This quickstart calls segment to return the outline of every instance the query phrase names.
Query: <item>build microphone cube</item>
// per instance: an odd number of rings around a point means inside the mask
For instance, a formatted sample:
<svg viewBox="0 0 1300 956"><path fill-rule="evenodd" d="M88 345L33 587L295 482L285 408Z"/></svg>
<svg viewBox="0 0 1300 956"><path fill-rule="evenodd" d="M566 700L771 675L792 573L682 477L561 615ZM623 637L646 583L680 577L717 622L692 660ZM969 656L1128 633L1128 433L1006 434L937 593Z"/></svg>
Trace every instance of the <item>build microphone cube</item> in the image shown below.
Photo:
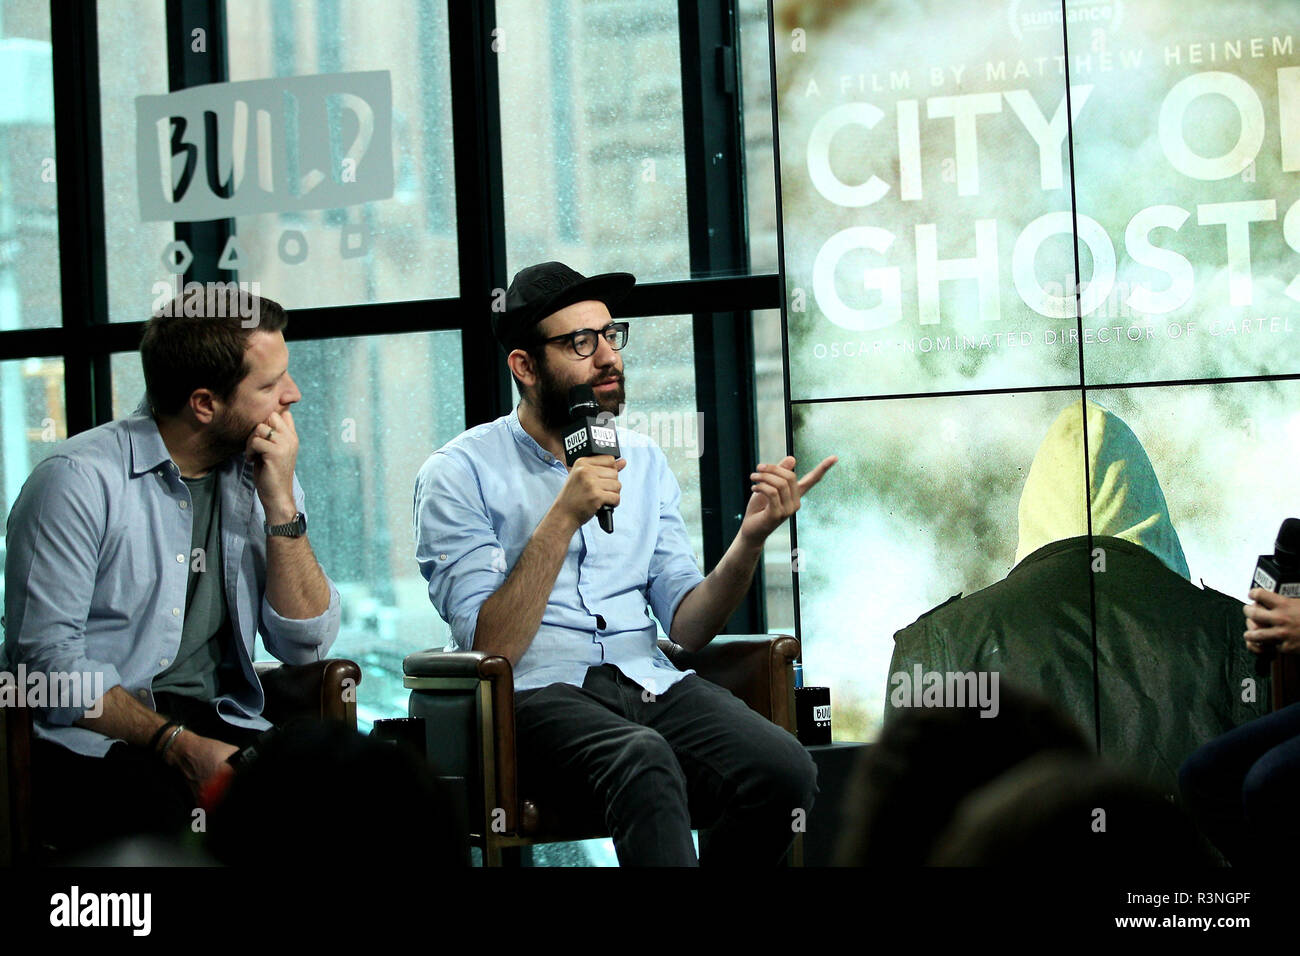
<svg viewBox="0 0 1300 956"><path fill-rule="evenodd" d="M801 743L806 745L829 744L831 740L831 716L829 687L797 687L795 693L797 736Z"/></svg>

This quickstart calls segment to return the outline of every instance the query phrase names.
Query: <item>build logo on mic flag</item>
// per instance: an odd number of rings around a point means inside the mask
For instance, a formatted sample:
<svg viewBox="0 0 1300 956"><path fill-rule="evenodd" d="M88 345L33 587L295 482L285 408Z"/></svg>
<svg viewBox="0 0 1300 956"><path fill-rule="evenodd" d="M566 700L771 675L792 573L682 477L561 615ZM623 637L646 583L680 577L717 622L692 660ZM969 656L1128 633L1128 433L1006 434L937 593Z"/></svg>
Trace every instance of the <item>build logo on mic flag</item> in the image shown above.
<svg viewBox="0 0 1300 956"><path fill-rule="evenodd" d="M586 429L582 429L566 435L565 440L565 447L566 455L570 456L576 451L586 446L588 442L588 435Z"/></svg>

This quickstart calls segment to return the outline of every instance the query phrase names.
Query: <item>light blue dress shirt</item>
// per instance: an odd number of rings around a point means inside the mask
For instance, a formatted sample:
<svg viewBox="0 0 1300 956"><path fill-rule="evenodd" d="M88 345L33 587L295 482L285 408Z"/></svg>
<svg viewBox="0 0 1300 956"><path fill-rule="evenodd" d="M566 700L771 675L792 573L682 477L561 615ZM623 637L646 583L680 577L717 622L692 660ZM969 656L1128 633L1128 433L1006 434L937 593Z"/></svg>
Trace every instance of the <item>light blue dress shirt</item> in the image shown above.
<svg viewBox="0 0 1300 956"><path fill-rule="evenodd" d="M658 647L652 611L667 635L671 633L672 617L684 596L703 580L679 512L680 490L662 451L643 434L619 433L621 452L628 463L618 476L622 485L613 534L604 533L594 516L575 533L546 605L538 632L514 670L514 687L519 692L561 682L582 686L588 667L610 663L651 693L660 694L691 671L679 672ZM568 478L565 463L540 446L521 426L516 412L468 430L432 454L417 475L414 500L417 559L433 604L452 632L448 650L472 650L480 605L502 585Z"/></svg>
<svg viewBox="0 0 1300 956"><path fill-rule="evenodd" d="M8 518L7 532L4 657L11 672L21 661L29 672L100 674L104 691L120 685L145 706L154 707L151 680L170 665L181 643L191 544L191 498L150 414L138 409L135 415L74 435L32 470ZM219 468L223 581L239 663L239 680L213 703L224 720L240 728L265 729L271 725L260 716L265 697L252 665L255 635L260 631L268 651L286 664L303 664L323 659L337 635L341 618L339 591L330 581L330 608L314 619L285 619L265 599L267 557L263 507L254 489L253 466L237 454ZM84 755L103 756L115 741L88 729L72 726L85 709L62 706L35 710L34 733ZM302 488L294 477L294 498L305 514Z"/></svg>

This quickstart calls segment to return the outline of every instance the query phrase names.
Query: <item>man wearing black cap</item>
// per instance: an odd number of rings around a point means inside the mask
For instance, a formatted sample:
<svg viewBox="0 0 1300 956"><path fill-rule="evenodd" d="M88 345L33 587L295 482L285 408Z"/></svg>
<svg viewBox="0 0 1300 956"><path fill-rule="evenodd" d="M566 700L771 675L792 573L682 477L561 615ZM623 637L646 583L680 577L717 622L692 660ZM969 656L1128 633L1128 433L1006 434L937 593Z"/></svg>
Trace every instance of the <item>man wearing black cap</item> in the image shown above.
<svg viewBox="0 0 1300 956"><path fill-rule="evenodd" d="M568 393L574 385L590 385L602 410L617 415L625 401L622 349L628 340L629 323L611 320L611 310L636 282L624 272L586 278L559 262L522 269L508 288L505 312L494 315L494 332L524 398L514 413L464 433L433 454L419 472L415 492L417 557L434 605L451 628L452 648L506 656L514 671L517 743L522 788L549 803L588 806L609 829L621 864L696 865L690 823L712 828L701 859L704 863L773 864L780 860L794 838L791 822L809 809L817 792L815 765L793 736L759 716L726 690L676 668L658 648L652 612L675 644L697 651L717 634L749 588L766 537L799 507L800 496L820 480L834 458L797 480L791 456L776 465L758 464L751 498L737 538L707 578L696 565L679 509L680 491L661 450L642 435L621 435L622 459L593 455L566 469L562 433L569 420ZM607 535L593 518L602 506L618 506L618 529Z"/></svg>

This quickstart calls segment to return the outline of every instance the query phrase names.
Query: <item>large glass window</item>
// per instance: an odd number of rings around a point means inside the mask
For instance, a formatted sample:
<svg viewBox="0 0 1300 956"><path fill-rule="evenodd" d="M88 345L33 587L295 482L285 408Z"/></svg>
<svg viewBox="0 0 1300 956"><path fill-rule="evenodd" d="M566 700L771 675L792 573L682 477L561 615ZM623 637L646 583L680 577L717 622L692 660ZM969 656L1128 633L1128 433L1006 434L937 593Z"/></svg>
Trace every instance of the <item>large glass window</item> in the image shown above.
<svg viewBox="0 0 1300 956"><path fill-rule="evenodd" d="M430 453L465 429L459 332L454 331L291 343L291 368L304 397L294 418L301 442L298 468L312 518L310 534L319 561L338 586L343 599L344 621L332 654L354 659L362 666L364 679L357 696L360 720L406 715L409 692L402 687L402 660L410 652L447 645L448 629L435 612L416 563L412 508L415 476Z"/></svg>
<svg viewBox="0 0 1300 956"><path fill-rule="evenodd" d="M166 13L161 0L98 0L98 20L100 76L100 114L104 191L105 242L109 316L111 321L137 322L147 320L162 287L175 288L176 276L165 260L176 234L172 222L143 220L139 201L137 128L135 100L136 96L167 94L169 81L166 36ZM123 24L130 24L130 42L123 42Z"/></svg>
<svg viewBox="0 0 1300 956"><path fill-rule="evenodd" d="M775 159L772 115L771 64L766 0L738 0L737 11L739 21L740 69L744 139L744 175L748 222L748 244L751 272L755 274L776 273L779 267L776 212Z"/></svg>
<svg viewBox="0 0 1300 956"><path fill-rule="evenodd" d="M535 262L559 259L586 275L598 269L625 269L644 282L686 278L690 275L677 5L673 0L617 0L613 2L498 0L496 48L499 66L507 256L510 274Z"/></svg>
<svg viewBox="0 0 1300 956"><path fill-rule="evenodd" d="M0 479L3 483L0 517L0 573L4 564L4 530L10 510L32 468L55 449L57 443L67 437L63 385L63 361L51 358L31 358L20 360L0 361ZM0 574L0 607L3 601L4 585Z"/></svg>
<svg viewBox="0 0 1300 956"><path fill-rule="evenodd" d="M0 1L0 88L6 92L0 99L0 330L59 325L61 305L57 219L57 175L55 155L49 4L26 0Z"/></svg>
<svg viewBox="0 0 1300 956"><path fill-rule="evenodd" d="M239 3L171 5L154 0L97 0L100 124L105 238L105 293L111 322L143 322L193 260L201 280L216 268L297 310L323 308L330 338L290 341L292 368L305 397L294 413L303 443L299 461L317 557L343 594L344 628L332 652L361 662L360 722L406 713L401 658L447 640L414 560L411 500L415 474L429 453L466 427L466 387L476 415L493 406L494 382L463 381L460 330L388 334L386 302L465 298L464 326L487 319L468 308L490 292L459 272L451 82L474 77L481 58L492 58L500 77L501 142L486 149L503 157L501 220L486 222L488 236L504 236L506 278L529 263L557 258L588 274L625 268L644 284L690 279L687 183L709 171L687 167L683 104L698 97L719 123L727 100L683 89L681 25L674 0L498 0L490 41L479 51L452 46L444 0L243 0ZM63 348L57 333L4 334L82 321L62 314L48 0L0 0L0 77L21 95L0 106L0 345L0 431L6 508L34 464L74 428L102 419L99 351L66 384L74 405L64 414L64 358L39 358ZM618 426L646 433L662 448L682 490L681 512L702 571L706 523L723 521L716 502L702 499L699 462L705 443L729 439L697 411L696 381L713 373L714 356L695 353L690 284L657 288L653 301L666 316L634 317L626 361L629 399ZM776 210L765 2L740 0L736 7L744 156L726 160L747 168L746 231L753 273L776 269ZM783 360L775 311L754 315L763 417L760 457L777 460L787 451L781 401ZM768 541L773 627L793 630L789 532L784 527ZM130 415L145 393L137 352L110 355L112 416ZM61 113L59 135L85 138L76 110ZM82 38L70 30L60 59L75 69ZM720 79L710 48L698 73L706 85ZM472 128L459 153L483 160ZM605 842L590 858L613 861ZM113 349L131 347L109 329Z"/></svg>
<svg viewBox="0 0 1300 956"><path fill-rule="evenodd" d="M704 431L708 426L696 412L692 322L689 315L630 318L629 342L622 353L626 383L627 406L618 422L619 428L647 435L663 450L681 489L681 512L698 562L703 566L703 543L699 469L699 459L704 442L718 440Z"/></svg>
<svg viewBox="0 0 1300 956"><path fill-rule="evenodd" d="M268 118L276 150L284 150L283 178L257 201L260 212L239 215L234 222L241 281L259 281L266 293L298 308L454 296L459 292L446 3L435 0L394 0L379 6L360 0L260 0L228 5L230 81L288 80L246 90L253 102L291 103L282 118ZM313 190L340 197L326 209L310 199ZM352 194L378 197L353 203Z"/></svg>

